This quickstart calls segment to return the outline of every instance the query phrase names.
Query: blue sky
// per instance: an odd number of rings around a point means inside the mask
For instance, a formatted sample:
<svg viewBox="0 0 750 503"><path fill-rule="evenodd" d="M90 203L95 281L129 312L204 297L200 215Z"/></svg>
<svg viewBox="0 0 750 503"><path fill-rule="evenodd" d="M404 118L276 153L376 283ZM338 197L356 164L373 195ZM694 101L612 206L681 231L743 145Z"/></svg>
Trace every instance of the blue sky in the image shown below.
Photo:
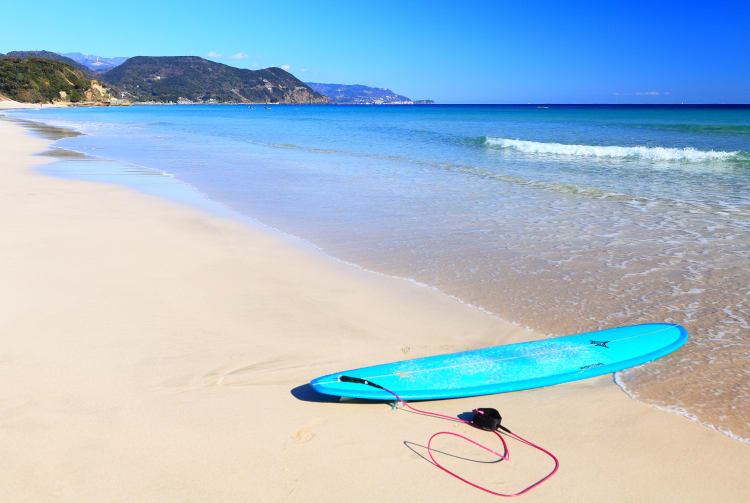
<svg viewBox="0 0 750 503"><path fill-rule="evenodd" d="M3 3L0 51L45 49L57 52L84 52L103 56L166 55L198 55L243 68L283 66L304 81L356 83L389 88L415 99L430 98L442 103L750 103L750 1L732 2L566 2L455 2L355 2L322 1L284 2L162 0L113 2L45 1ZM7 22L16 16L24 22Z"/></svg>

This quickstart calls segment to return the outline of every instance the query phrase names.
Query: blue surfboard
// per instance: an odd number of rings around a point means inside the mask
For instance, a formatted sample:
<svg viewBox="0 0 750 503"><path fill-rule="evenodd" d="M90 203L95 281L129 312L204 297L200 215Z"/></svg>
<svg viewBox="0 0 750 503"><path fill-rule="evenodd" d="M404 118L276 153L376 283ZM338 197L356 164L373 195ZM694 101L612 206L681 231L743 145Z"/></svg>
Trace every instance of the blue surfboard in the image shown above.
<svg viewBox="0 0 750 503"><path fill-rule="evenodd" d="M317 392L329 395L378 400L392 400L393 396L382 390L359 383L340 381L341 375L369 380L394 392L405 400L422 400L464 397L515 391L557 384L607 374L651 361L675 351L686 342L688 335L684 328L675 324L655 323L622 327L568 336L408 360L334 373L314 379L310 384Z"/></svg>

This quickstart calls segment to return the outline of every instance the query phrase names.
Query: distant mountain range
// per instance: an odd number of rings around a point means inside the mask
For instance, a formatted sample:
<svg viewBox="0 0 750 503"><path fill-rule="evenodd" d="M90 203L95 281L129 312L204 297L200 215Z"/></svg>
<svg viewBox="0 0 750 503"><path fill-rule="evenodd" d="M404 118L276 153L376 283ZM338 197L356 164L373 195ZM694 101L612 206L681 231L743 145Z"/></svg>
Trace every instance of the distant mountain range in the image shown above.
<svg viewBox="0 0 750 503"><path fill-rule="evenodd" d="M316 91L328 97L333 104L412 104L413 102L410 98L396 93L389 89L383 88L377 88L361 85L352 85L306 82L306 84Z"/></svg>
<svg viewBox="0 0 750 503"><path fill-rule="evenodd" d="M194 56L156 57L139 56L130 58L122 57L109 58L73 52L62 55L48 51L13 51L5 55L0 54L0 58L43 58L62 62L83 73L91 79L99 80L112 88L112 95L134 102L188 103L267 103L320 104L324 103L345 104L414 104L433 103L429 100L414 101L389 89L357 85L332 84L303 82L284 70L275 67L258 70L241 69Z"/></svg>
<svg viewBox="0 0 750 503"><path fill-rule="evenodd" d="M310 88L291 74L279 68L270 68L258 70L240 69L194 56L174 57L132 57L117 65L118 58L102 58L95 56L85 57L88 62L97 61L116 66L109 69L96 71L68 57L49 51L13 51L4 56L0 61L5 61L9 58L40 58L61 62L91 78L102 82L109 86L113 97L132 102L181 103L288 103L292 104L329 103L328 99ZM0 85L16 86L11 73L6 73ZM56 98L46 97L50 101ZM35 97L35 102L42 98Z"/></svg>
<svg viewBox="0 0 750 503"><path fill-rule="evenodd" d="M91 70L99 72L108 70L120 65L126 61L129 57L112 57L110 58L93 55L88 55L77 52L61 54L85 66Z"/></svg>

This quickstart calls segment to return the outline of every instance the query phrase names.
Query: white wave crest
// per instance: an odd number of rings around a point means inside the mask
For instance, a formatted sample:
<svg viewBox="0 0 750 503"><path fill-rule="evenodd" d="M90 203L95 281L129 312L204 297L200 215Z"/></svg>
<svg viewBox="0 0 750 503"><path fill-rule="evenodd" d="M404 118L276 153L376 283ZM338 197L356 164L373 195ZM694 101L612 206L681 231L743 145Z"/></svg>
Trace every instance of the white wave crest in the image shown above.
<svg viewBox="0 0 750 503"><path fill-rule="evenodd" d="M631 147L583 145L539 142L491 137L486 137L485 142L488 146L514 150L531 154L544 154L606 158L638 158L659 161L678 161L701 162L715 160L726 160L734 157L740 152L736 151L729 152L725 151L702 151L691 147L683 148L676 148L635 146Z"/></svg>

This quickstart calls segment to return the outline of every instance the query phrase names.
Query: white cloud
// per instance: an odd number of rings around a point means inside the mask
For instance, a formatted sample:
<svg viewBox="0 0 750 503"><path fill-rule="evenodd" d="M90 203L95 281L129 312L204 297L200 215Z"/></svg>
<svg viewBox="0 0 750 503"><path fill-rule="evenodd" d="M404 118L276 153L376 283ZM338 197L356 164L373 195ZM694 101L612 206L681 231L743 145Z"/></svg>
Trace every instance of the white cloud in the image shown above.
<svg viewBox="0 0 750 503"><path fill-rule="evenodd" d="M666 96L672 93L669 91L640 91L635 93L615 92L611 93L615 96L658 96L662 95Z"/></svg>
<svg viewBox="0 0 750 503"><path fill-rule="evenodd" d="M298 71L301 73L305 73L309 71L307 68L302 68Z"/></svg>
<svg viewBox="0 0 750 503"><path fill-rule="evenodd" d="M259 66L258 63L252 63L251 66L255 68L257 68Z"/></svg>
<svg viewBox="0 0 750 503"><path fill-rule="evenodd" d="M210 58L221 58L224 56L220 53L215 51L209 51L207 55Z"/></svg>
<svg viewBox="0 0 750 503"><path fill-rule="evenodd" d="M287 64L283 65L282 64L280 68L286 71L289 71L291 68L291 66Z"/></svg>
<svg viewBox="0 0 750 503"><path fill-rule="evenodd" d="M239 52L229 57L232 59L238 60L241 59L246 59L249 57L246 53L242 52Z"/></svg>

